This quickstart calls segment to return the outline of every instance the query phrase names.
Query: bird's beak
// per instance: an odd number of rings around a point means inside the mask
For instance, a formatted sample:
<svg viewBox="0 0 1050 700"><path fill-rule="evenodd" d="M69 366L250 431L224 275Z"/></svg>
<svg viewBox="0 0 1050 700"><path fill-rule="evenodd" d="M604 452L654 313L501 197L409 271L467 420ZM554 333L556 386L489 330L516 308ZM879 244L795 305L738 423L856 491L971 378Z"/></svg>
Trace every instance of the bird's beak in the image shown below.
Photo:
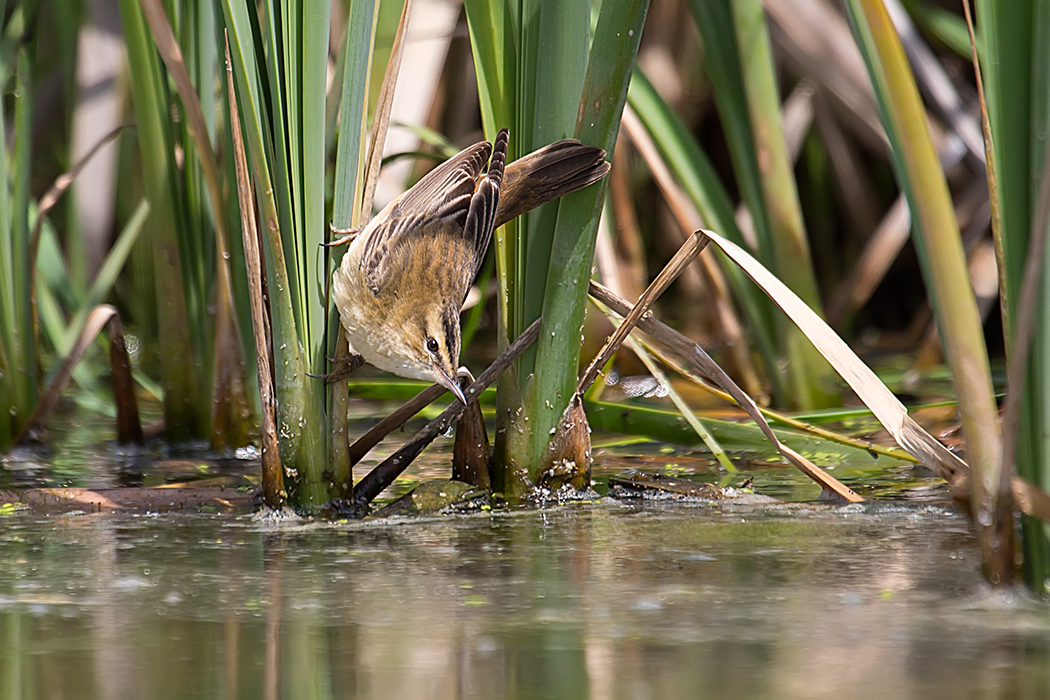
<svg viewBox="0 0 1050 700"><path fill-rule="evenodd" d="M465 405L467 403L462 390L459 385L456 377L452 376L451 377L439 368L438 372L440 379L440 383L448 389Z"/></svg>

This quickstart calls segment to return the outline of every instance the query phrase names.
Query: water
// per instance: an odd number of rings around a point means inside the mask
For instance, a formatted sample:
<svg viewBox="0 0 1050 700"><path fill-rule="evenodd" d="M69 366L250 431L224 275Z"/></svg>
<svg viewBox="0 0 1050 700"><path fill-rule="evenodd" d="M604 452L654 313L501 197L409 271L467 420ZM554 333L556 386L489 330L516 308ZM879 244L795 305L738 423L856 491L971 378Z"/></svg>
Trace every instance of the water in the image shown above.
<svg viewBox="0 0 1050 700"><path fill-rule="evenodd" d="M939 505L817 506L746 508L603 502L536 511L363 523L296 523L217 515L6 515L0 535L0 673L4 698L113 698L258 697L459 698L900 697L1042 694L1050 685L1050 615L1037 603L988 598L980 583L974 539L961 516Z"/></svg>
<svg viewBox="0 0 1050 700"><path fill-rule="evenodd" d="M831 506L809 502L816 490L787 469L753 469L756 491L799 502L760 506L603 500L537 510L499 511L464 516L326 523L223 514L121 515L75 514L44 516L25 511L0 512L0 698L623 698L819 698L1050 697L1050 614L1040 602L989 594L981 584L976 546L968 522L949 504L945 488L921 471L902 466L873 474L842 467L835 473L885 500L862 506ZM644 460L647 470L695 477L706 461L694 455L664 450ZM626 468L624 456L599 449L598 479ZM171 480L203 469L201 459L166 461ZM418 467L400 486L445 471L438 459ZM81 483L100 485L113 482L98 458Z"/></svg>

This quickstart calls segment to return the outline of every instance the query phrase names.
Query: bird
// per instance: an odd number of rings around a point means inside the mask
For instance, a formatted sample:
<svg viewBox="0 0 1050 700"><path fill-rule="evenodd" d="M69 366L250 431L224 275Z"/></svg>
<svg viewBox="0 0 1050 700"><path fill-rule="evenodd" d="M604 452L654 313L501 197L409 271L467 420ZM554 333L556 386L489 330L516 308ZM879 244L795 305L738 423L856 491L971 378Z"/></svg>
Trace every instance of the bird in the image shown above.
<svg viewBox="0 0 1050 700"><path fill-rule="evenodd" d="M348 340L352 368L364 362L402 377L424 380L445 386L460 402L467 403L456 378L465 370L458 367L461 341L460 313L468 291L483 262L495 228L547 202L597 182L609 171L605 150L570 139L553 143L506 164L509 131L501 128L493 142L483 141L468 147L436 167L377 214L352 240L332 278L332 295Z"/></svg>

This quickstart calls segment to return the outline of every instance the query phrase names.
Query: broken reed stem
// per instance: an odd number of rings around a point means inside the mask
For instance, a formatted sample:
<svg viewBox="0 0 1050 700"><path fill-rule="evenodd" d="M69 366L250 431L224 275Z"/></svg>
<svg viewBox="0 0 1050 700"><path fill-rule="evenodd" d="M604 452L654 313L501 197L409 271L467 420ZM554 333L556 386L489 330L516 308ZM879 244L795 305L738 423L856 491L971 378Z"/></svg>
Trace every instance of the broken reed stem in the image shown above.
<svg viewBox="0 0 1050 700"><path fill-rule="evenodd" d="M919 464L919 460L903 449L884 446L865 440L859 440L795 418L787 414L758 405L758 411L767 419L801 432L809 433L816 437L894 459ZM663 363L698 387L727 402L736 403L735 399L727 392L713 385L710 380L686 366L684 361L649 341L642 339L642 346Z"/></svg>
<svg viewBox="0 0 1050 700"><path fill-rule="evenodd" d="M29 433L43 424L57 404L70 380L74 369L100 333L109 326L112 380L117 411L118 442L122 444L130 442L142 444L143 434L139 418L122 326L116 308L108 304L99 304L89 313L80 332L69 353L63 360L49 385L40 395L36 405L15 439L14 444L20 444Z"/></svg>
<svg viewBox="0 0 1050 700"><path fill-rule="evenodd" d="M131 363L127 348L124 331L119 314L115 313L108 323L108 331L110 346L111 381L117 412L117 440L119 444L143 444L144 438L137 403L131 369Z"/></svg>
<svg viewBox="0 0 1050 700"><path fill-rule="evenodd" d="M619 348L630 332L646 313L651 305L679 275L685 268L706 247L707 241L699 230L689 236L672 259L656 277L637 302L592 361L578 382L577 393L582 394L587 390L596 378L599 370Z"/></svg>
<svg viewBox="0 0 1050 700"><path fill-rule="evenodd" d="M36 284L37 264L42 227L48 219L48 214L74 182L81 172L95 155L127 128L131 128L133 124L123 124L114 128L100 139L68 170L57 177L51 186L38 201L36 219L29 240L29 278L31 325L34 337L38 337L40 327Z"/></svg>
<svg viewBox="0 0 1050 700"><path fill-rule="evenodd" d="M448 391L444 386L435 384L423 390L370 429L349 447L349 460L351 467L356 464L374 447L393 431L401 427L411 418L442 395Z"/></svg>
<svg viewBox="0 0 1050 700"><path fill-rule="evenodd" d="M712 453L719 464L731 475L739 472L719 443L717 439L707 428L677 391L668 379L665 373L658 367L652 354L646 349L641 341L629 335L626 341L629 346L643 363L649 372L663 388L681 415L697 434ZM602 310L606 312L614 323L611 311L603 305Z"/></svg>
<svg viewBox="0 0 1050 700"><path fill-rule="evenodd" d="M57 404L72 375L73 370L93 343L96 337L104 330L106 326L117 314L116 308L108 304L100 304L90 312L70 352L63 360L49 385L40 395L36 405L15 439L14 444L20 444L29 433L44 423L47 417Z"/></svg>
<svg viewBox="0 0 1050 700"><path fill-rule="evenodd" d="M698 344L652 317L639 318L638 327L665 346L699 373L729 393L757 424L767 438L789 462L822 487L824 493L833 494L849 502L862 502L863 498L796 452L779 441L751 398L747 396ZM634 310L631 305L603 286L593 281L590 284L590 295L622 316L629 316Z"/></svg>
<svg viewBox="0 0 1050 700"><path fill-rule="evenodd" d="M491 449L478 396L474 397L467 405L466 409L457 423L453 448L452 479L483 489L487 492L491 491L491 479L490 469ZM463 378L463 381L469 381L473 378Z"/></svg>
<svg viewBox="0 0 1050 700"><path fill-rule="evenodd" d="M275 404L268 329L264 306L262 264L259 247L259 237L253 197L241 130L227 37L226 42L226 63L230 119L238 189L238 197L251 311L253 337L256 354L262 424L261 438L262 448L261 456L263 499L267 506L277 509L282 507L287 496L283 481L283 474L276 428Z"/></svg>
<svg viewBox="0 0 1050 700"><path fill-rule="evenodd" d="M461 402L455 400L440 416L429 423L422 429L405 445L366 475L354 488L354 503L359 506L366 506L399 476L425 447L439 435L445 432L452 423L460 417L467 407ZM532 323L463 393L469 402L480 394L492 383L538 338L542 317Z"/></svg>

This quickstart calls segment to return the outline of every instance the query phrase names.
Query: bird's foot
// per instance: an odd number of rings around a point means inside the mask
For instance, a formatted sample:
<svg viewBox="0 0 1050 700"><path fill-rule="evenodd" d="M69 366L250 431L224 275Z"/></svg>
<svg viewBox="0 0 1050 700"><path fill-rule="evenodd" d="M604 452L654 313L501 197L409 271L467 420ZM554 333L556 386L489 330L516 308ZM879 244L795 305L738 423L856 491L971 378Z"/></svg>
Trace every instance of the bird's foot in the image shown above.
<svg viewBox="0 0 1050 700"><path fill-rule="evenodd" d="M326 359L334 365L331 371L325 374L321 374L307 373L311 378L324 379L328 385L347 379L354 371L365 363L364 358L357 354L341 359L331 358L326 356Z"/></svg>
<svg viewBox="0 0 1050 700"><path fill-rule="evenodd" d="M342 245L348 244L354 240L361 230L358 226L345 229L336 228L330 221L329 227L332 234L339 237L337 239L321 244L324 247L336 247Z"/></svg>

